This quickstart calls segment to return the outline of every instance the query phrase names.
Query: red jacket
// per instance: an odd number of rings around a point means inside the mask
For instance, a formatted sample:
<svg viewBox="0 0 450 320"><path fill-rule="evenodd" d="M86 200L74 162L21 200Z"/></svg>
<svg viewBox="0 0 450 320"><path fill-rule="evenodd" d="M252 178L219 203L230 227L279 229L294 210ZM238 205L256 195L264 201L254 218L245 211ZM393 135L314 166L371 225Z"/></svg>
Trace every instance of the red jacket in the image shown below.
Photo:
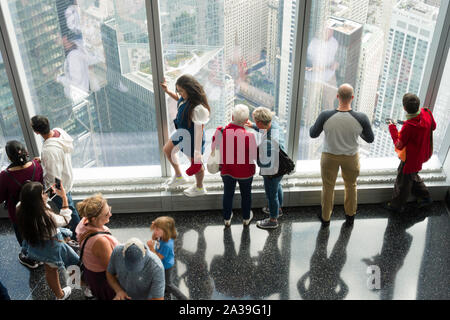
<svg viewBox="0 0 450 320"><path fill-rule="evenodd" d="M389 126L390 133L396 148L400 150L406 149L406 159L403 171L404 174L416 173L421 171L423 163L427 162L432 155L431 152L431 144L430 135L436 128L436 123L432 114L427 112L423 107L418 117L406 121L402 127L402 128L399 134L396 125L393 124Z"/></svg>
<svg viewBox="0 0 450 320"><path fill-rule="evenodd" d="M257 156L257 146L254 134L249 132L243 127L231 123L224 128L220 144L221 162L221 175L227 175L237 179L246 179L251 177L255 174L256 166L255 164ZM215 131L211 148L215 148L216 144L216 136L220 142L220 139L222 127L220 127Z"/></svg>

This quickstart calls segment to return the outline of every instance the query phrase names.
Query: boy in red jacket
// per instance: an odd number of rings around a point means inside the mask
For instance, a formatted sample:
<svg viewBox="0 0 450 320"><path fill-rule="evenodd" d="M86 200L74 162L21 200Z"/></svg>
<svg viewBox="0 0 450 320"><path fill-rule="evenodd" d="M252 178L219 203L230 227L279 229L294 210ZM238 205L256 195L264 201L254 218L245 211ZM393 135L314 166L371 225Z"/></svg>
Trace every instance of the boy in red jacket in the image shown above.
<svg viewBox="0 0 450 320"><path fill-rule="evenodd" d="M386 204L387 209L397 212L404 212L407 201L411 193L416 197L420 208L424 207L432 203L429 192L423 181L418 174L422 170L422 165L430 159L432 155L431 134L436 128L436 123L430 110L426 108L419 110L421 101L415 94L408 93L403 96L403 103L404 109L407 113L405 121L399 134L396 124L390 121L389 130L395 146L396 150L402 150L406 149L406 158L402 160L399 166L397 178L394 187L394 191L392 200Z"/></svg>

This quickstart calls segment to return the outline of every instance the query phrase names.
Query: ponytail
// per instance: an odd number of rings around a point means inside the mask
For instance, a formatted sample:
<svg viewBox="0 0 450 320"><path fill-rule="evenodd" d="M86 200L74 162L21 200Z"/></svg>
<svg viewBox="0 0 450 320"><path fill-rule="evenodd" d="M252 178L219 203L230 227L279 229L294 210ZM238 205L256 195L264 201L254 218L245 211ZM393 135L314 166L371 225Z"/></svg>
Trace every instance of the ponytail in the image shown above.
<svg viewBox="0 0 450 320"><path fill-rule="evenodd" d="M6 152L7 155L11 162L10 168L11 167L18 166L22 166L29 162L29 156L28 152L26 148L21 142L14 140L10 141L8 141L5 148Z"/></svg>

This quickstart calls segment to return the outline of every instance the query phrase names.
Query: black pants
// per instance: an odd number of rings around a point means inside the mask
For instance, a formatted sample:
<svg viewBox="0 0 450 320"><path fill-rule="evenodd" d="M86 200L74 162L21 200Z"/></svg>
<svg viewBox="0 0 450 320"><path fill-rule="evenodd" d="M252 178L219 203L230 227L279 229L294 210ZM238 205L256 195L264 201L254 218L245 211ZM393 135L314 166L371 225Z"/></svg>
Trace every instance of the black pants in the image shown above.
<svg viewBox="0 0 450 320"><path fill-rule="evenodd" d="M398 171L397 177L395 182L393 196L391 202L391 206L401 211L405 208L408 199L411 194L417 198L426 199L430 198L430 194L428 190L423 181L418 174L419 173L404 174L403 169L406 162L401 162L399 166Z"/></svg>
<svg viewBox="0 0 450 320"><path fill-rule="evenodd" d="M172 275L173 267L172 267L168 269L165 269L165 294L164 299L167 300L171 300L171 293L175 296L177 300L188 300L188 299L172 282Z"/></svg>

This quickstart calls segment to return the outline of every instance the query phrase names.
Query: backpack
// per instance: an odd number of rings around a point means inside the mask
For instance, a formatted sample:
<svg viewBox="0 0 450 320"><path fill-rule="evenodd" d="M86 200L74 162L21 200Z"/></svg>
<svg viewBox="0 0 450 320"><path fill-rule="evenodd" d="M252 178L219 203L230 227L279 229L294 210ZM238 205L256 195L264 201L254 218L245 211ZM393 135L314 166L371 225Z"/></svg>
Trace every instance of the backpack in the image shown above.
<svg viewBox="0 0 450 320"><path fill-rule="evenodd" d="M280 146L279 149L279 166L277 174L269 176L269 178L274 178L282 176L287 174L291 174L295 169L295 164L283 150Z"/></svg>

